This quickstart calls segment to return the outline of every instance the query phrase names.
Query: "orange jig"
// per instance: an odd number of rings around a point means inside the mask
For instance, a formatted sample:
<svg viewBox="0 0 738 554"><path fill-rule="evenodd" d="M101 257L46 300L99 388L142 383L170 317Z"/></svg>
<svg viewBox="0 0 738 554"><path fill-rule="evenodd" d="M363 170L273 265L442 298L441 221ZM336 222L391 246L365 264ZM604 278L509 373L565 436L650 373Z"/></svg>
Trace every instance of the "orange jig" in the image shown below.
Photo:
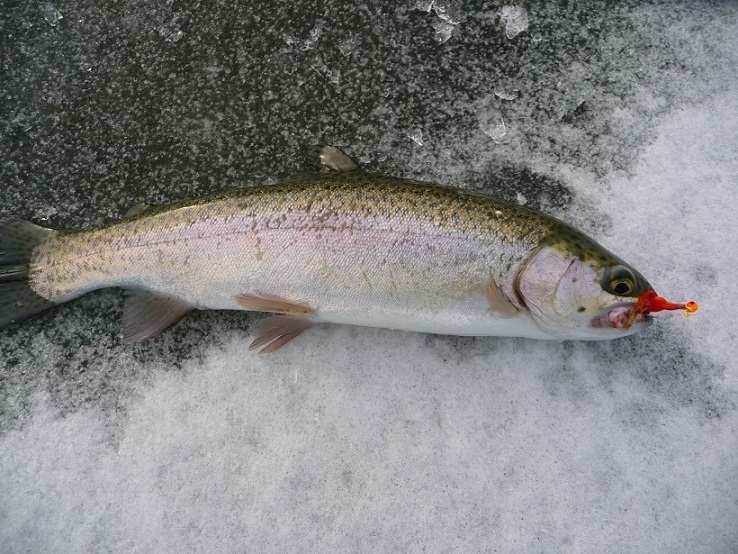
<svg viewBox="0 0 738 554"><path fill-rule="evenodd" d="M682 309L684 310L684 317L687 317L698 310L698 304L692 301L681 304L673 303L660 296L653 290L649 290L640 296L634 308L635 313L640 314L645 314L667 310L672 311Z"/></svg>

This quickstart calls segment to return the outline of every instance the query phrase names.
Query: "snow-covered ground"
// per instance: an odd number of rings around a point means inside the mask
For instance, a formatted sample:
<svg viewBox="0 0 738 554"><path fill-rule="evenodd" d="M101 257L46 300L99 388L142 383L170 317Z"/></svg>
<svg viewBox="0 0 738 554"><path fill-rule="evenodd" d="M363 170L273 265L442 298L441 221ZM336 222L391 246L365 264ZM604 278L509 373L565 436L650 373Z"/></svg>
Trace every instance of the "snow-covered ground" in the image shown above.
<svg viewBox="0 0 738 554"><path fill-rule="evenodd" d="M119 2L109 7L87 0L49 3L0 6L0 217L23 217L60 227L88 227L112 221L136 202L172 200L230 186L269 181L304 168L298 152L317 141L339 144L373 170L485 190L552 213L588 232L637 268L668 299L699 301L700 312L687 320L669 313L643 333L617 341L594 343L448 337L339 326L312 329L275 354L260 357L246 349L258 316L222 313L193 315L162 337L139 345L120 344L121 293L100 291L20 326L0 331L0 552L170 552L451 551L728 553L738 550L738 354L732 318L738 296L735 209L738 191L738 4L726 2L625 2L539 8L524 3L396 2L383 7L334 1L233 7L234 2Z"/></svg>

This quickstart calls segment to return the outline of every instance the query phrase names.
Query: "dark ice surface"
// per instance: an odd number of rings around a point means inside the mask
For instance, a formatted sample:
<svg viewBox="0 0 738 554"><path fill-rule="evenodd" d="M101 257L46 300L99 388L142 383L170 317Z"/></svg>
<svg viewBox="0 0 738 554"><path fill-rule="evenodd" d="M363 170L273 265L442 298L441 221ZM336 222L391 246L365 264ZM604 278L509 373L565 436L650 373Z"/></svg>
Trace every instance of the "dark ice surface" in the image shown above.
<svg viewBox="0 0 738 554"><path fill-rule="evenodd" d="M302 152L314 143L338 144L370 170L483 190L553 214L590 233L639 269L668 299L700 301L700 312L688 320L669 313L641 335L600 343L449 337L354 327L314 328L274 355L260 357L246 350L258 316L226 312L194 314L159 338L135 346L121 343L122 292L102 290L0 334L0 552L291 552L324 551L493 552L736 552L738 545L738 355L735 331L738 171L738 2L475 2L471 1L315 2L4 0L0 4L0 218L22 217L55 228L88 228L108 223L139 202L162 203L226 188L271 182L307 167Z"/></svg>

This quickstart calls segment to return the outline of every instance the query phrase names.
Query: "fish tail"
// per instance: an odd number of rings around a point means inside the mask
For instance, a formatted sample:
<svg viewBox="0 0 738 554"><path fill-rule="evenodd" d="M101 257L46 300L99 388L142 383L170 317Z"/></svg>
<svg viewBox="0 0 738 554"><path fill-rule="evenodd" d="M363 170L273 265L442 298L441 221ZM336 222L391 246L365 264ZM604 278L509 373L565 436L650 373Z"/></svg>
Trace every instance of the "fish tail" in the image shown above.
<svg viewBox="0 0 738 554"><path fill-rule="evenodd" d="M56 231L36 225L25 220L16 219L0 221L0 328L25 320L55 305L55 303L37 294L31 287L29 276L32 255L35 248L50 237L54 235Z"/></svg>

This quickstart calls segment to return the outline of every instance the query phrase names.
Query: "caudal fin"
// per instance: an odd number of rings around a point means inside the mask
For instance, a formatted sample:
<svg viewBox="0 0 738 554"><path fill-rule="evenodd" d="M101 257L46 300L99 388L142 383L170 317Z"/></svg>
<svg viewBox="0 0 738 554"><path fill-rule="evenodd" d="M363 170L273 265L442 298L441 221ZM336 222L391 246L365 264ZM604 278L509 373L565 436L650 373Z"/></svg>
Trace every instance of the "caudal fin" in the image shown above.
<svg viewBox="0 0 738 554"><path fill-rule="evenodd" d="M40 296L31 289L29 282L29 266L33 250L42 242L57 232L23 220L12 220L0 221L0 328L25 320L54 305L54 303Z"/></svg>

